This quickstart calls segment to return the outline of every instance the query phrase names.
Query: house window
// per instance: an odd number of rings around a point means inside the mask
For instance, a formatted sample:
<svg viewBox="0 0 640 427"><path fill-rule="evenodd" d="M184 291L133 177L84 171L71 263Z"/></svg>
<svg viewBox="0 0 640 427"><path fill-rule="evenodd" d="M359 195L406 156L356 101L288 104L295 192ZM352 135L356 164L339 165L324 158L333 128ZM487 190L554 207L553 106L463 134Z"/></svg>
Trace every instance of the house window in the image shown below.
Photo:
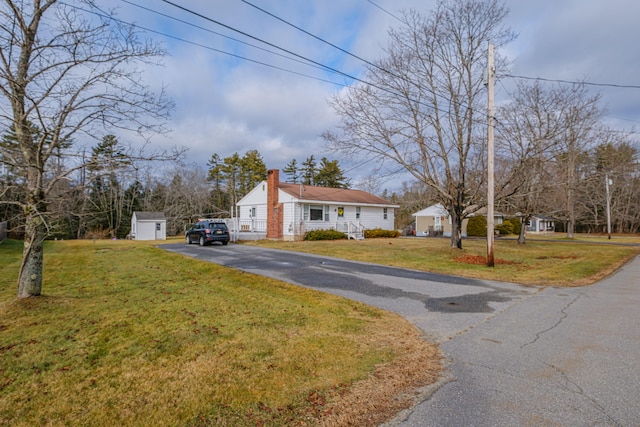
<svg viewBox="0 0 640 427"><path fill-rule="evenodd" d="M339 207L337 208L338 218L344 218L344 207Z"/></svg>
<svg viewBox="0 0 640 427"><path fill-rule="evenodd" d="M361 216L361 207L356 207L356 219L358 219L359 220Z"/></svg>
<svg viewBox="0 0 640 427"><path fill-rule="evenodd" d="M256 216L256 207L251 207L250 210L250 216L251 218L255 218Z"/></svg>
<svg viewBox="0 0 640 427"><path fill-rule="evenodd" d="M329 206L317 205L304 205L304 220L315 221L329 221Z"/></svg>
<svg viewBox="0 0 640 427"><path fill-rule="evenodd" d="M388 208L383 208L383 219L386 220L388 219Z"/></svg>

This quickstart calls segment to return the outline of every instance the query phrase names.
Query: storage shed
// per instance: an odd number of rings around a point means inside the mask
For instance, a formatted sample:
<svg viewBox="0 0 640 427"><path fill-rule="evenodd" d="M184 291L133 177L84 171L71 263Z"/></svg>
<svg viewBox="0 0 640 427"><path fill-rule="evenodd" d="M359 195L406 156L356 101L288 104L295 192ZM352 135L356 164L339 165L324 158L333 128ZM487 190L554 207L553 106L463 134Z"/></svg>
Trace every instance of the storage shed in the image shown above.
<svg viewBox="0 0 640 427"><path fill-rule="evenodd" d="M149 212L135 211L132 216L131 223L131 229L130 236L132 240L166 240L166 219L163 212Z"/></svg>

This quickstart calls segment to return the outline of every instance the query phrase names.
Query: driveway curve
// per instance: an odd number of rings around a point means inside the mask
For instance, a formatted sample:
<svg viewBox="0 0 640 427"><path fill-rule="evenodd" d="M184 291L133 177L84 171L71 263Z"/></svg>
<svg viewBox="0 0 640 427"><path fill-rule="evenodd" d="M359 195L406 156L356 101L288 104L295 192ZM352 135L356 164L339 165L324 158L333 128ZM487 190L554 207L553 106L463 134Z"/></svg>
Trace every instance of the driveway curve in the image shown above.
<svg viewBox="0 0 640 427"><path fill-rule="evenodd" d="M421 403L400 415L388 425L411 426L640 426L640 263L639 256L610 277L592 286L580 288L535 288L506 283L462 278L350 261L327 257L240 245L202 247L180 244L161 245L167 250L234 268L339 295L398 313L421 329L428 338L438 343L449 361L447 376L436 389L430 389Z"/></svg>

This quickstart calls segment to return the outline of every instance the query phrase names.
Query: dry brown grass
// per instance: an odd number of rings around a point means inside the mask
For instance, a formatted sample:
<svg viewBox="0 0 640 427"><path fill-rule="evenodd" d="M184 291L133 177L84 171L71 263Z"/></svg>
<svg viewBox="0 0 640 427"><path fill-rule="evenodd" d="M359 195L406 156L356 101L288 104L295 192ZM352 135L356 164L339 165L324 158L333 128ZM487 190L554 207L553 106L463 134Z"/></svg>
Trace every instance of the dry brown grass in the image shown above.
<svg viewBox="0 0 640 427"><path fill-rule="evenodd" d="M413 406L418 398L420 389L437 381L442 370L441 355L436 346L427 342L416 330L406 331L400 338L396 331L387 331L373 335L369 339L375 340L380 344L393 347L396 355L389 363L378 366L376 370L365 379L354 383L346 392L334 394L332 402L326 405L319 424L323 426L376 426L391 419L402 410ZM381 324L379 330L385 330Z"/></svg>

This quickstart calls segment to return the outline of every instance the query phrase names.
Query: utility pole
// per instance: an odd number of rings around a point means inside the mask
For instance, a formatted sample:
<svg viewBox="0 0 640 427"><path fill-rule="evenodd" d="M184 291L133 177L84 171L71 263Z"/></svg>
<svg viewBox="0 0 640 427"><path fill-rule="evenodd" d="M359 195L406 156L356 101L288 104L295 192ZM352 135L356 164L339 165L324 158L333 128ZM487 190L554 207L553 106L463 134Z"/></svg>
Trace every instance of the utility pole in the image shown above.
<svg viewBox="0 0 640 427"><path fill-rule="evenodd" d="M611 238L611 224L610 203L610 191L609 187L611 183L612 183L608 177L608 174L605 175L606 197L607 219L607 231L609 241Z"/></svg>
<svg viewBox="0 0 640 427"><path fill-rule="evenodd" d="M487 171L488 175L487 180L487 266L494 267L495 263L494 258L494 76L495 72L494 59L494 46L489 43L488 52L487 87L488 91L488 124L487 145L488 154Z"/></svg>

